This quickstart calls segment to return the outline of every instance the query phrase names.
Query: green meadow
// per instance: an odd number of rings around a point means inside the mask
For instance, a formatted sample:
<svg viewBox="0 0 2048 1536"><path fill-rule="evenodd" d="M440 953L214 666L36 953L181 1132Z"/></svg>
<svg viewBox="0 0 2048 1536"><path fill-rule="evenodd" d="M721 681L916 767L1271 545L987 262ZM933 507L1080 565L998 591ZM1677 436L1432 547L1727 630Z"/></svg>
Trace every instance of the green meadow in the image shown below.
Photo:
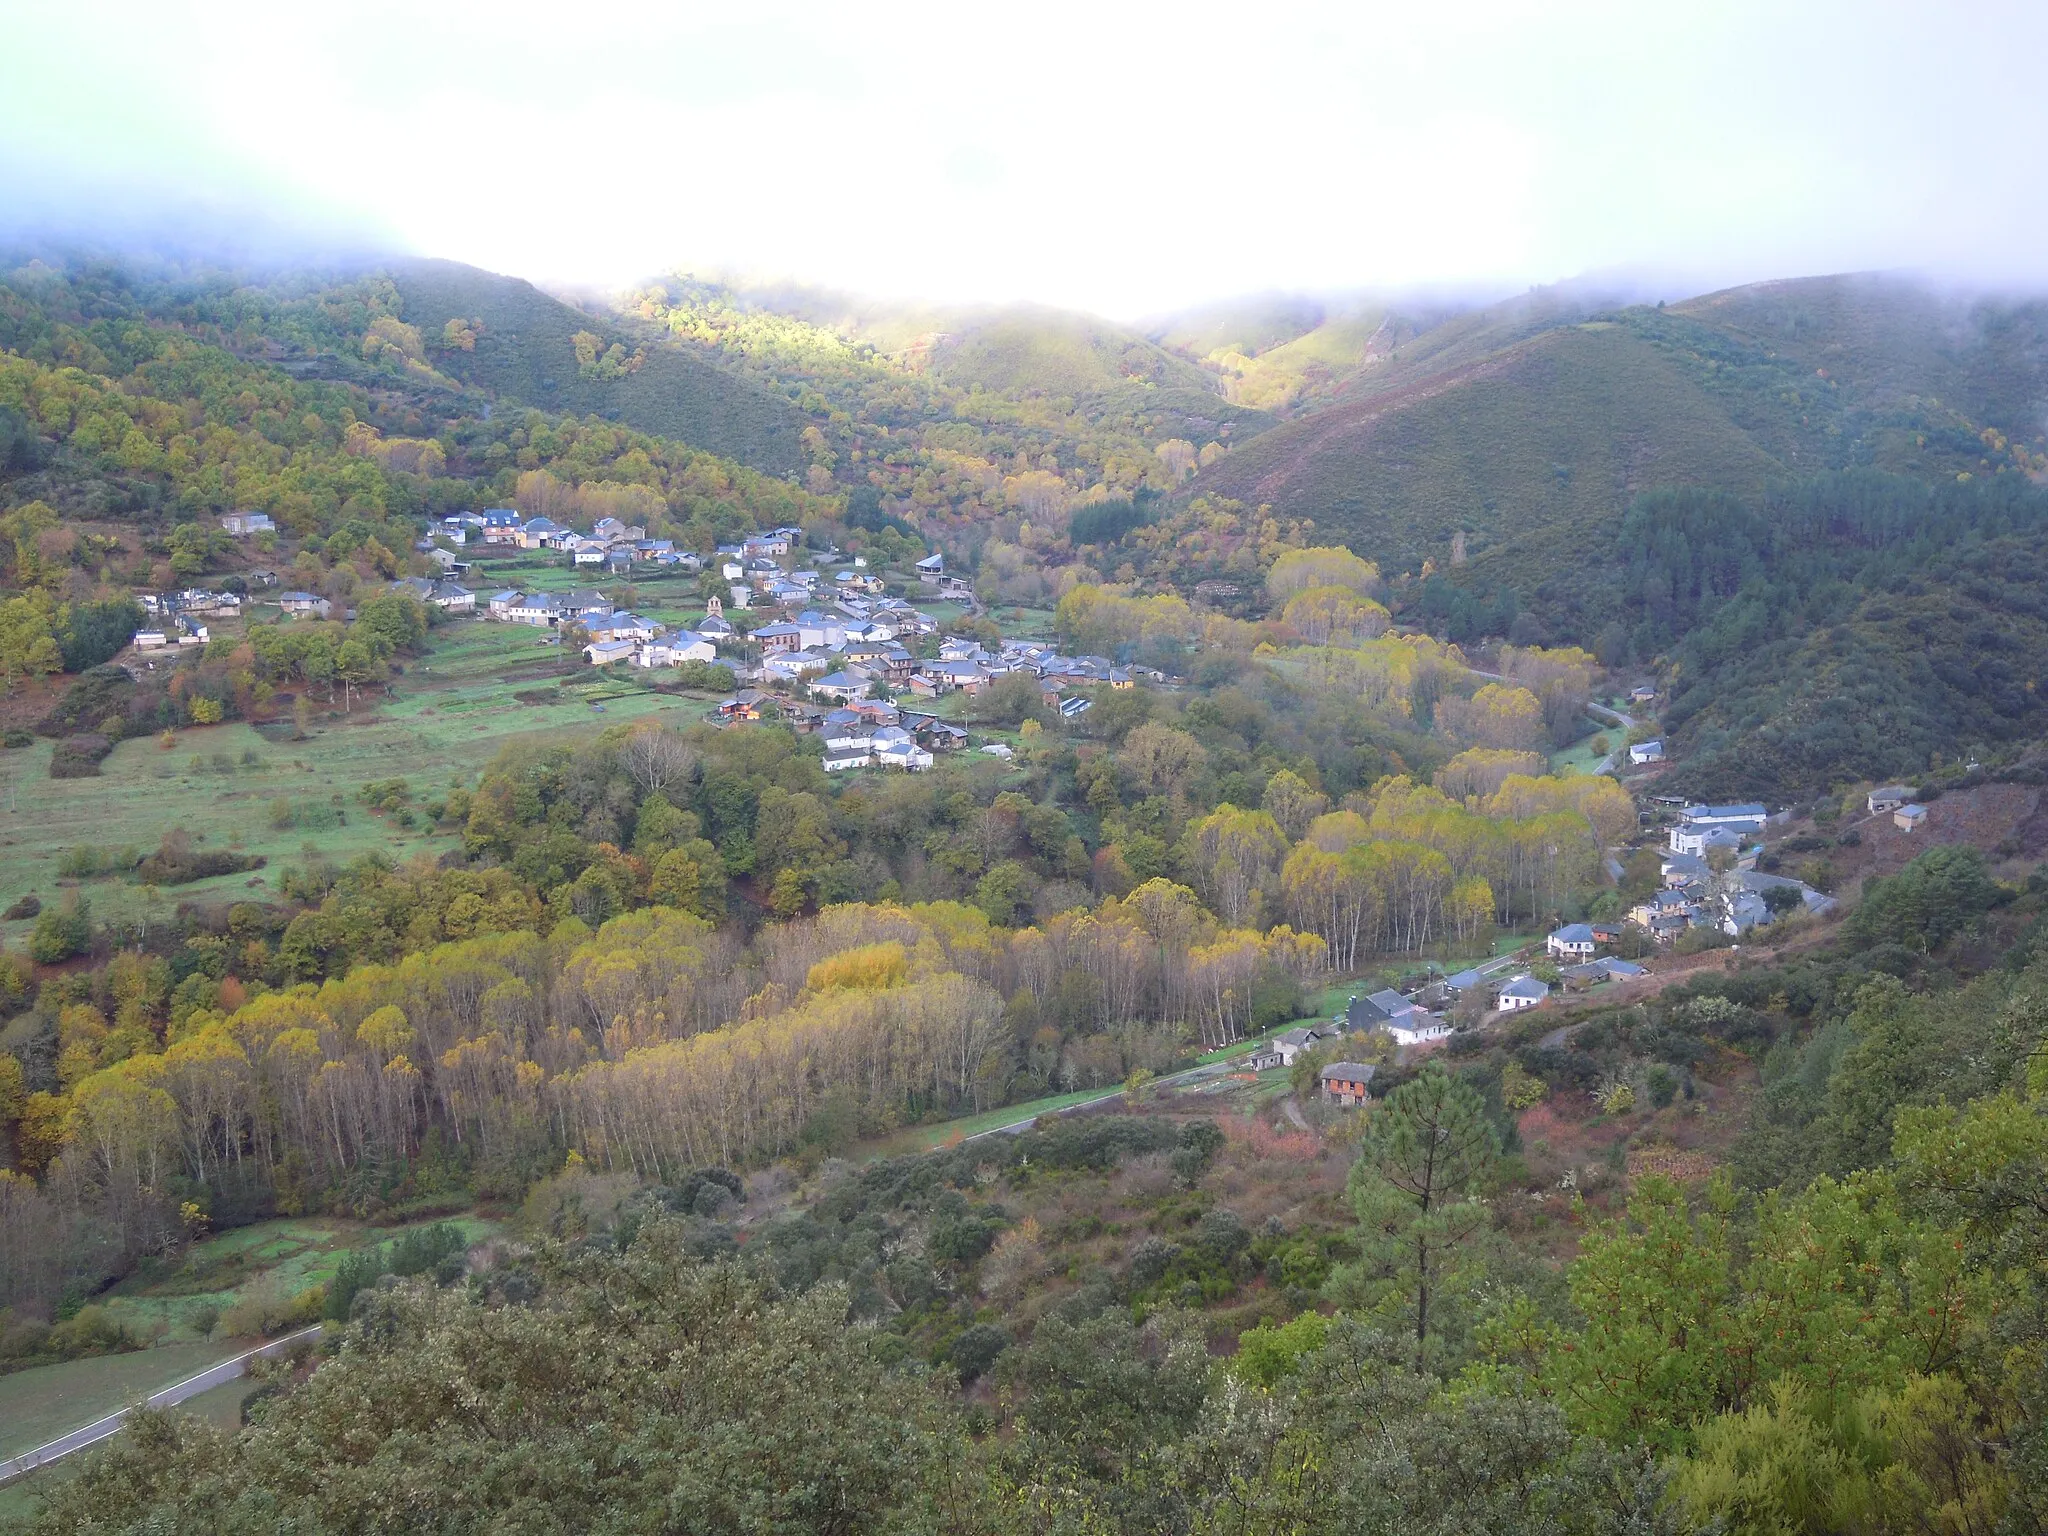
<svg viewBox="0 0 2048 1536"><path fill-rule="evenodd" d="M462 619L434 631L427 651L392 682L392 697L359 704L354 713L315 717L306 740L293 740L289 723L261 727L240 723L180 730L169 749L150 736L122 741L93 778L52 780L48 774L52 742L0 753L0 908L33 893L47 906L77 888L99 918L134 922L169 916L178 900L274 897L281 866L302 860L309 845L335 861L377 850L398 860L452 849L453 834L403 825L358 803L355 791L368 782L404 777L421 802L475 781L482 768L507 745L577 740L622 721L655 715L682 725L704 717L712 697L660 693L636 677L614 678L576 672L542 630ZM65 852L80 847L150 851L171 829L184 829L203 847L265 857L267 867L152 892L122 874L78 880L59 874ZM32 925L19 919L0 927L16 943Z"/></svg>

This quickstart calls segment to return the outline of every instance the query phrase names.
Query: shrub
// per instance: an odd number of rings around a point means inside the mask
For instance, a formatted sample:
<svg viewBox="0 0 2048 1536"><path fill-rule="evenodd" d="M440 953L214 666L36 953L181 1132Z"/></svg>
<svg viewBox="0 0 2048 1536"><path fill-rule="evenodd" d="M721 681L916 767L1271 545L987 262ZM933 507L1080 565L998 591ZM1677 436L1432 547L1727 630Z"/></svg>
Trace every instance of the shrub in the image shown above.
<svg viewBox="0 0 2048 1536"><path fill-rule="evenodd" d="M78 1308L69 1318L52 1325L33 1320L9 1321L6 1313L0 1313L0 1373L46 1364L139 1349L144 1344L101 1307L89 1305Z"/></svg>
<svg viewBox="0 0 2048 1536"><path fill-rule="evenodd" d="M1010 1336L999 1327L977 1323L962 1331L949 1346L948 1357L959 1373L963 1386L986 1373L1011 1342Z"/></svg>
<svg viewBox="0 0 2048 1536"><path fill-rule="evenodd" d="M402 809L412 798L412 788L404 778L368 782L358 789L356 798L375 811L391 812Z"/></svg>
<svg viewBox="0 0 2048 1536"><path fill-rule="evenodd" d="M1213 1164L1226 1139L1221 1129L1210 1119L1198 1119L1188 1123L1181 1133L1179 1145L1168 1159L1172 1170L1179 1182L1191 1187L1199 1182Z"/></svg>
<svg viewBox="0 0 2048 1536"><path fill-rule="evenodd" d="M344 1321L348 1318L354 1299L358 1293L373 1286L387 1269L377 1247L373 1246L344 1255L331 1282L326 1286L323 1307L324 1316L331 1321Z"/></svg>
<svg viewBox="0 0 2048 1536"><path fill-rule="evenodd" d="M262 867L265 861L262 857L215 851L203 852L194 849L190 835L179 829L165 834L158 850L140 861L135 867L137 878L145 884L160 885L184 884L219 875L235 873Z"/></svg>
<svg viewBox="0 0 2048 1536"><path fill-rule="evenodd" d="M439 1223L433 1226L404 1233L394 1242L389 1261L390 1272L403 1278L435 1272L445 1259L461 1257L467 1245L460 1229L451 1223Z"/></svg>
<svg viewBox="0 0 2048 1536"><path fill-rule="evenodd" d="M321 1320L325 1306L325 1288L316 1284L289 1296L277 1283L266 1281L254 1286L223 1313L218 1325L228 1337L243 1338L273 1335L308 1326Z"/></svg>
<svg viewBox="0 0 2048 1536"><path fill-rule="evenodd" d="M1230 1363L1231 1371L1242 1379L1269 1389L1296 1370L1305 1356L1321 1348L1327 1339L1330 1320L1319 1313L1305 1312L1284 1325L1261 1325L1245 1331L1240 1337L1238 1351Z"/></svg>
<svg viewBox="0 0 2048 1536"><path fill-rule="evenodd" d="M42 905L38 897L31 893L22 897L0 914L0 920L20 920L37 917L42 912Z"/></svg>
<svg viewBox="0 0 2048 1536"><path fill-rule="evenodd" d="M41 912L28 941L28 951L31 959L43 964L55 964L87 950L91 943L91 926L88 905L82 898L65 902L61 908Z"/></svg>
<svg viewBox="0 0 2048 1536"><path fill-rule="evenodd" d="M71 878L89 878L126 872L135 868L142 856L135 847L105 848L92 845L79 845L68 849L59 857L58 872L60 876Z"/></svg>
<svg viewBox="0 0 2048 1536"><path fill-rule="evenodd" d="M17 728L11 728L0 734L0 746L9 749L18 749L27 747L33 744L34 738L31 732Z"/></svg>
<svg viewBox="0 0 2048 1536"><path fill-rule="evenodd" d="M105 736L94 733L83 733L63 738L53 751L49 772L51 779L63 779L96 776L100 774L100 765L113 749L114 743Z"/></svg>
<svg viewBox="0 0 2048 1536"><path fill-rule="evenodd" d="M1674 1073L1666 1066L1659 1064L1649 1070L1646 1081L1652 1104L1660 1109L1672 1103L1677 1094L1678 1080Z"/></svg>

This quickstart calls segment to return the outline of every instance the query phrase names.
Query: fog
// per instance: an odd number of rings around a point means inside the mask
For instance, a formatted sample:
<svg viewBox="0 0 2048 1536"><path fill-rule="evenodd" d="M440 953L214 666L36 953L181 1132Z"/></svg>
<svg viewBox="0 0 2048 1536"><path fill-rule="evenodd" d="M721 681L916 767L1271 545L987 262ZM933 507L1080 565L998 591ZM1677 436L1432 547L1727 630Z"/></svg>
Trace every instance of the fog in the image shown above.
<svg viewBox="0 0 2048 1536"><path fill-rule="evenodd" d="M554 283L617 284L664 271L721 269L933 301L1032 299L1130 318L1253 291L1510 293L1591 273L1638 296L1674 296L1766 277L1906 268L1958 284L2048 288L2048 109L2031 76L2048 40L2048 8L2024 4L1738 3L1682 8L1600 3L1281 6L1047 4L1034 7L454 3L310 6L154 3L16 7L0 57L0 227L261 253L382 249L450 257Z"/></svg>

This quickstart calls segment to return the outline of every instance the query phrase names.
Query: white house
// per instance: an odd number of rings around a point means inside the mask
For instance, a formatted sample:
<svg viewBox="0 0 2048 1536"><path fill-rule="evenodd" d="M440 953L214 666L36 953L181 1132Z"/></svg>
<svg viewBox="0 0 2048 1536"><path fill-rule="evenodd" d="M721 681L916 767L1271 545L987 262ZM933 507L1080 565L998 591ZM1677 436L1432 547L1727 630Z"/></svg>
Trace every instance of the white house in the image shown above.
<svg viewBox="0 0 2048 1536"><path fill-rule="evenodd" d="M1538 1006L1547 999L1550 989L1548 984L1528 974L1523 974L1502 985L1496 995L1496 1007L1502 1011L1519 1011Z"/></svg>
<svg viewBox="0 0 2048 1536"><path fill-rule="evenodd" d="M1671 828L1668 838L1668 846L1673 853L1703 858L1711 851L1725 849L1741 849L1743 836L1733 828L1722 826L1699 828L1680 826Z"/></svg>
<svg viewBox="0 0 2048 1536"><path fill-rule="evenodd" d="M636 644L633 640L594 641L582 649L592 666L601 666L615 662L633 660Z"/></svg>
<svg viewBox="0 0 2048 1536"><path fill-rule="evenodd" d="M538 627L550 627L558 623L562 616L562 609L559 597L546 593L523 593L517 595L505 609L504 616L508 621Z"/></svg>
<svg viewBox="0 0 2048 1536"><path fill-rule="evenodd" d="M1741 804L1689 806L1680 812L1681 819L1687 827L1702 830L1722 828L1745 834L1761 832L1768 818L1767 808L1760 803L1739 803Z"/></svg>
<svg viewBox="0 0 2048 1536"><path fill-rule="evenodd" d="M221 518L221 525L228 534L235 537L248 537L256 534L276 531L276 525L270 516L261 512L241 511L226 515Z"/></svg>
<svg viewBox="0 0 2048 1536"><path fill-rule="evenodd" d="M1633 765L1641 765L1662 762L1665 755L1661 740L1652 740L1628 746L1629 761Z"/></svg>
<svg viewBox="0 0 2048 1536"><path fill-rule="evenodd" d="M1388 1034L1400 1045L1410 1046L1434 1043L1449 1037L1454 1030L1450 1022L1435 1014L1417 1010L1403 1019L1390 1022L1384 1026Z"/></svg>
<svg viewBox="0 0 2048 1536"><path fill-rule="evenodd" d="M1576 961L1589 958L1595 953L1596 941L1592 928L1587 923L1576 923L1564 926L1548 935L1546 941L1547 952L1552 956Z"/></svg>
<svg viewBox="0 0 2048 1536"><path fill-rule="evenodd" d="M849 748L839 748L828 746L822 761L822 766L827 773L843 772L868 766L871 761L871 752Z"/></svg>
<svg viewBox="0 0 2048 1536"><path fill-rule="evenodd" d="M282 611L288 614L327 618L332 610L332 604L327 598L305 591L291 591L280 595L279 604Z"/></svg>
<svg viewBox="0 0 2048 1536"><path fill-rule="evenodd" d="M140 630L133 636L133 642L138 650L162 648L170 644L166 632L158 630Z"/></svg>
<svg viewBox="0 0 2048 1536"><path fill-rule="evenodd" d="M678 631L658 640L650 640L643 644L637 658L639 665L646 668L679 666L687 662L711 662L716 660L716 648L708 638L690 631Z"/></svg>
<svg viewBox="0 0 2048 1536"><path fill-rule="evenodd" d="M656 627L652 622L628 612L615 612L602 617L593 617L585 621L585 628L593 640L604 641L622 640L647 641L655 637Z"/></svg>
<svg viewBox="0 0 2048 1536"><path fill-rule="evenodd" d="M488 614L493 620L509 620L511 609L520 602L524 594L516 589L506 589L490 594L488 601Z"/></svg>
<svg viewBox="0 0 2048 1536"><path fill-rule="evenodd" d="M869 678L844 671L838 671L821 678L812 685L815 691L827 697L846 702L865 697L872 683Z"/></svg>
<svg viewBox="0 0 2048 1536"><path fill-rule="evenodd" d="M931 752L916 745L915 741L900 741L877 746L874 752L874 759L880 766L898 768L913 772L929 770L935 761Z"/></svg>
<svg viewBox="0 0 2048 1536"><path fill-rule="evenodd" d="M1911 792L1903 785L1888 785L1871 790L1866 798L1867 809L1870 814L1878 814L1895 810L1911 801Z"/></svg>

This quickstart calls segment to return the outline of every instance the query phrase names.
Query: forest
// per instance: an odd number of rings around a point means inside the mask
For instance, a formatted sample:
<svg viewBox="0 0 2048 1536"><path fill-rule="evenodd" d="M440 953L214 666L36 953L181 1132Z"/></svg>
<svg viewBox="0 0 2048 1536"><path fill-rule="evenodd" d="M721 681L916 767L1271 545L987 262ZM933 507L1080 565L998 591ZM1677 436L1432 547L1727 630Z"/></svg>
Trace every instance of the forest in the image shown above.
<svg viewBox="0 0 2048 1536"><path fill-rule="evenodd" d="M1399 1073L1345 1151L1347 1225L1318 1245L1276 1221L1252 1231L1232 1211L1262 1153L1208 1117L1129 1112L1043 1124L1019 1137L847 1166L808 1207L764 1215L738 1143L687 1142L699 1110L672 1100L638 1131L624 1098L611 1107L636 1175L623 1180L574 1155L527 1198L532 1238L479 1269L396 1256L400 1274L353 1279L345 1326L310 1377L277 1383L236 1435L188 1418L149 1417L49 1498L33 1529L303 1528L875 1530L2033 1532L2043 1529L2048 1112L2039 950L2044 890L1990 887L1972 856L1928 858L1901 873L1832 943L1590 1015L1563 1047L1534 1034L1475 1043ZM929 1029L936 992L920 964L974 964L986 931L951 914L841 910L788 932L772 963L810 998L768 1035L844 1030L850 1079L880 1086L891 1067L882 1032ZM1589 1165L1558 1195L1524 1109L1647 1069L1650 1094L1710 1094L1732 1060L1760 1066L1762 1087L1725 1168L1616 1175ZM423 995L479 994L502 1015L517 1006L528 937L418 970L371 968L355 995L276 996L267 1055L298 1054L316 1002L392 1065L434 1017ZM1104 1240L1047 1222L1108 1180L1154 1191L1156 1238ZM1561 1264L1540 1256L1541 1210L1563 1205L1574 1242ZM1250 1298L1231 1349L1217 1353L1210 1298ZM542 1135L539 1104L462 1137ZM1925 933L1939 897L1961 897L1970 922ZM769 1072L790 1060L765 1036L754 1059ZM932 1041L951 1073L963 1040Z"/></svg>
<svg viewBox="0 0 2048 1536"><path fill-rule="evenodd" d="M1872 778L2015 770L2037 736L2041 510L2024 443L1965 435L1912 446L1871 409L1687 315L1629 317L1630 378L1687 362L1758 440L1790 430L1783 394L1858 434L1823 470L1639 486L1597 543L1520 567L1495 540L1515 511L1374 542L1245 467L1345 422L1398 363L1485 355L1478 321L1452 337L1374 310L1310 347L1015 313L864 315L671 275L599 311L459 267L297 272L23 252L0 277L0 675L7 761L86 781L147 749L156 783L204 777L299 848L166 824L69 847L0 960L0 1377L143 1351L138 1292L198 1292L200 1255L307 1221L353 1245L320 1279L253 1289L201 1339L326 1325L313 1354L263 1371L236 1429L151 1413L39 1495L34 1531L267 1530L1931 1532L2048 1533L2048 1063L2044 883L1953 839L1882 866L1832 915L1694 945L1651 984L1480 1022L1481 988L1424 1049L1350 1036L1251 1071L1246 1053L1371 991L1532 952L1563 923L1614 923L1663 878L1645 819L1589 709L1654 678L1676 764L1656 792L1854 803ZM936 551L974 587L939 626L957 644L1024 635L1119 668L1070 714L1027 674L947 706L1007 755L942 751L928 772L828 773L820 733L718 716L723 666L655 690L584 668L521 631L445 614L394 581L434 573L437 518L500 506L582 528L610 515L702 556L772 527L926 602L908 562ZM242 597L270 580L331 602L319 615L228 621L145 664L127 652L148 596L199 583ZM497 645L492 712L574 722L499 735L466 713L471 755L430 773L411 760L447 726L423 686L472 633ZM417 731L344 795L307 765L400 715ZM1545 504L1591 528L1606 483L1560 459L1540 471ZM659 589L678 611L730 591L707 574ZM1316 1091L1337 1063L1371 1078L1356 1107ZM243 541L219 521L240 510L277 525ZM1728 442L1686 416L1684 452ZM1566 359L1606 356L1598 320Z"/></svg>

